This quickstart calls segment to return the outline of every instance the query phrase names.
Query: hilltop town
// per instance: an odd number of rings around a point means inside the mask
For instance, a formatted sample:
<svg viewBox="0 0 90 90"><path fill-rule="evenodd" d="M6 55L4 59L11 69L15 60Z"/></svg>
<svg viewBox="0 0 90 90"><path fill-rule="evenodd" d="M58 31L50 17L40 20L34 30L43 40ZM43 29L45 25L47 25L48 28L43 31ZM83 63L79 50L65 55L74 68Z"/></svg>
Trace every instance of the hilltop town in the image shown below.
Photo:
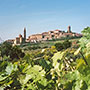
<svg viewBox="0 0 90 90"><path fill-rule="evenodd" d="M82 34L77 33L73 32L72 33L71 26L68 26L67 31L68 32L63 31L58 29L46 32L44 32L40 34L36 34L30 35L27 39L26 36L26 28L24 28L24 36L21 35L21 34L17 37L14 39L7 40L7 42L9 42L13 44L14 45L19 45L23 43L29 43L34 42L34 43L42 41L52 40L55 39L59 39L63 37L82 37Z"/></svg>

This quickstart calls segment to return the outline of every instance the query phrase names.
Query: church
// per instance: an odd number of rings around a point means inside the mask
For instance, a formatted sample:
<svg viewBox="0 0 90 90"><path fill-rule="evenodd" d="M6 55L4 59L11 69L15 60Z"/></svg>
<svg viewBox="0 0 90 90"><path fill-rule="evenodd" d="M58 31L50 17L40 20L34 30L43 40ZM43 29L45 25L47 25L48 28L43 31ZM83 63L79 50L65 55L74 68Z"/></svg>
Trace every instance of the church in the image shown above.
<svg viewBox="0 0 90 90"><path fill-rule="evenodd" d="M26 28L24 28L24 38L20 33L19 37L16 37L14 41L14 45L19 45L26 42Z"/></svg>
<svg viewBox="0 0 90 90"><path fill-rule="evenodd" d="M14 39L7 40L6 42L8 42L14 45L19 45L26 42L26 28L24 28L24 35L23 37L20 33L19 36Z"/></svg>

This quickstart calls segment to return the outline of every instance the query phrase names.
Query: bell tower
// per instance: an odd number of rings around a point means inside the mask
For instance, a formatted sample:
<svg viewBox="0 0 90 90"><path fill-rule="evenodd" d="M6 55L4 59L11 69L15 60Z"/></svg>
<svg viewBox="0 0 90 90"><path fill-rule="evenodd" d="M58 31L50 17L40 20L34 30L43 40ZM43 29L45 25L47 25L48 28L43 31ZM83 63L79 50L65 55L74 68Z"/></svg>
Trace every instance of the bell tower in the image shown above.
<svg viewBox="0 0 90 90"><path fill-rule="evenodd" d="M26 41L26 28L24 28L24 38Z"/></svg>
<svg viewBox="0 0 90 90"><path fill-rule="evenodd" d="M71 33L71 26L68 26L68 28L67 32L70 33Z"/></svg>

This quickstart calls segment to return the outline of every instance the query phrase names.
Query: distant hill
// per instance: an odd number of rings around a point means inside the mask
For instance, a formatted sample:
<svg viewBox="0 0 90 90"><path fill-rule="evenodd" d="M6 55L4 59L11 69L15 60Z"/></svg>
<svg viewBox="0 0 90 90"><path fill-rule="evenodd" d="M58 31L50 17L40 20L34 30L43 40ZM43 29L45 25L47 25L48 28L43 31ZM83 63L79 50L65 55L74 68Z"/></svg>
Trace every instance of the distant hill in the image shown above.
<svg viewBox="0 0 90 90"><path fill-rule="evenodd" d="M4 42L3 41L1 37L0 38L0 43Z"/></svg>

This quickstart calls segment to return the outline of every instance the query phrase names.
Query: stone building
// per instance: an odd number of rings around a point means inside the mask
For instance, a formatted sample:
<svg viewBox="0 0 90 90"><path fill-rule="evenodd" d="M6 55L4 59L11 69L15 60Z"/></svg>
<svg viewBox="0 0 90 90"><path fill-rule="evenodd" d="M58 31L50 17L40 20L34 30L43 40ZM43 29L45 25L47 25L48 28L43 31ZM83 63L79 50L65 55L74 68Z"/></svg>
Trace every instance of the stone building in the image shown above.
<svg viewBox="0 0 90 90"><path fill-rule="evenodd" d="M55 39L59 39L63 37L76 37L74 36L78 37L82 37L82 35L78 33L75 33L71 31L71 26L68 26L67 32L63 31L58 29L49 31L48 32L44 32L40 34L38 34L30 35L26 40L26 28L24 28L24 35L22 36L21 34L17 37L15 39L7 40L7 42L9 42L13 44L14 45L19 45L23 43L28 42L29 43L30 42L34 42L34 43L42 41L50 40Z"/></svg>
<svg viewBox="0 0 90 90"><path fill-rule="evenodd" d="M14 45L19 45L26 42L26 28L24 28L24 38L20 33L19 37L16 37L14 41Z"/></svg>
<svg viewBox="0 0 90 90"><path fill-rule="evenodd" d="M12 44L14 43L14 39L10 39L5 41L8 42Z"/></svg>
<svg viewBox="0 0 90 90"><path fill-rule="evenodd" d="M24 38L20 33L19 36L14 39L13 39L8 40L6 41L14 45L19 45L26 42L26 28L24 28Z"/></svg>
<svg viewBox="0 0 90 90"><path fill-rule="evenodd" d="M30 42L37 42L47 40L58 39L62 37L76 37L74 36L79 37L83 36L82 35L77 33L75 33L71 31L71 26L68 26L67 32L57 29L53 31L45 32L44 32L41 34L35 34L28 37L27 41Z"/></svg>

